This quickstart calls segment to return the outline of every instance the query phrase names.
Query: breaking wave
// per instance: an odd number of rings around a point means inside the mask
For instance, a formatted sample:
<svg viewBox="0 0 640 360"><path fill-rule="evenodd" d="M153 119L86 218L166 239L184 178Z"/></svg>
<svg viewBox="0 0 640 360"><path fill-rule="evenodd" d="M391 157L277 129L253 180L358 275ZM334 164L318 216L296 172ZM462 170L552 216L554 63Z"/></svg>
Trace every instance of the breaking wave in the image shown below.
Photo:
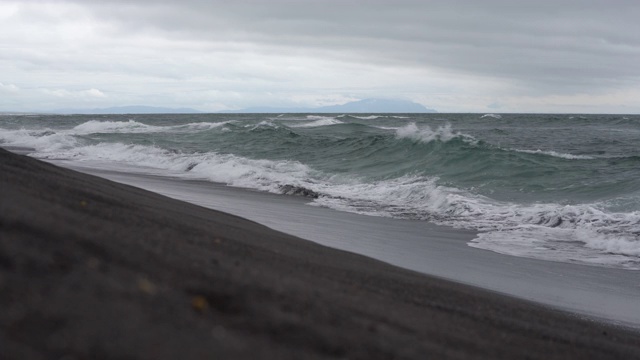
<svg viewBox="0 0 640 360"><path fill-rule="evenodd" d="M166 127L148 125L131 120L125 122L123 121L102 121L92 120L76 126L70 131L74 134L83 134L106 133L132 133L151 132L166 131Z"/></svg>
<svg viewBox="0 0 640 360"><path fill-rule="evenodd" d="M229 121L212 123L208 122L191 123L182 125L164 126L157 126L144 124L133 120L125 121L105 121L91 120L74 127L68 134L79 135L102 133L146 133L159 132L182 131L193 131L191 130L204 131L220 127L231 122Z"/></svg>
<svg viewBox="0 0 640 360"><path fill-rule="evenodd" d="M302 196L318 206L375 216L423 220L480 232L470 246L513 255L640 270L640 215L636 205L637 187L627 174L637 169L638 153L628 152L616 159L611 154L575 155L566 150L521 150L527 146L538 147L524 142L501 144L488 142L477 132L455 130L450 123L437 122L433 125L388 118L365 123L336 117L310 115L295 122L278 119L233 120L229 121L149 124L136 121L86 121L63 127L52 123L35 129L0 129L0 144L34 148L33 156L48 160L66 159L98 167L105 163L180 178L205 180L280 194ZM560 184L561 180L555 179L548 185L539 182L549 177L567 177L571 170L581 181L584 168L595 164L609 170L616 161L621 173L627 177L619 193L591 201L563 202L550 195L546 199L510 200L511 193L501 198L492 193L506 189L517 193L531 191L537 196ZM606 202L621 195L629 195L627 212L613 212ZM574 184L582 192L595 193L588 178L585 184L570 180L560 193L570 192ZM155 143L159 133L167 133L170 141ZM292 132L295 127L319 128L309 131ZM477 190L487 183L494 187L484 192ZM112 136L89 136L92 134L116 134ZM154 136L124 136L147 133ZM494 136L513 136L505 132Z"/></svg>
<svg viewBox="0 0 640 360"><path fill-rule="evenodd" d="M555 152L557 151L544 151L539 149L537 150L527 150L513 149L513 151L523 153L534 154L538 155L538 154L550 156L559 158L576 160L574 159L585 160L591 160L595 158L593 156L583 155L577 155Z"/></svg>
<svg viewBox="0 0 640 360"><path fill-rule="evenodd" d="M473 136L453 131L450 124L448 123L433 130L428 126L418 127L415 123L411 123L396 130L396 137L399 139L408 139L425 143L436 141L447 142L453 139L461 139L467 142L475 143L477 140Z"/></svg>
<svg viewBox="0 0 640 360"><path fill-rule="evenodd" d="M502 116L498 114L488 113L490 114L485 114L480 117L483 118L490 118L501 119L502 117Z"/></svg>
<svg viewBox="0 0 640 360"><path fill-rule="evenodd" d="M290 125L288 126L291 127L316 127L327 126L332 125L343 124L343 122L334 118L328 117L321 117L321 118L311 122L302 124Z"/></svg>

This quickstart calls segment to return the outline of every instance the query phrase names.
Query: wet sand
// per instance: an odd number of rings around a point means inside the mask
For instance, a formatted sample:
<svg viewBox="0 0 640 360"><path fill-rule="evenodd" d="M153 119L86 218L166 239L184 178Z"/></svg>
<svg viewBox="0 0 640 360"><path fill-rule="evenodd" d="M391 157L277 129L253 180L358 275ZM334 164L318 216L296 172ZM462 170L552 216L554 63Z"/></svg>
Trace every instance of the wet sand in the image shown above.
<svg viewBox="0 0 640 360"><path fill-rule="evenodd" d="M6 152L0 149L0 340L3 359L98 358L155 359L222 358L226 359L337 358L381 359L386 358L582 358L640 358L640 333L579 317L522 300L405 270L359 255L330 248L273 230L246 219L172 199L161 195Z"/></svg>
<svg viewBox="0 0 640 360"><path fill-rule="evenodd" d="M140 173L140 169L129 169L106 163L102 164L55 160L54 164L148 190L180 200L243 217L283 232L330 247L363 255L403 268L529 300L572 312L576 315L640 329L640 285L637 271L510 256L472 247L467 244L478 235L475 231L436 225L425 221L396 219L355 214L311 205L310 199L299 196L286 196L233 187L211 182Z"/></svg>

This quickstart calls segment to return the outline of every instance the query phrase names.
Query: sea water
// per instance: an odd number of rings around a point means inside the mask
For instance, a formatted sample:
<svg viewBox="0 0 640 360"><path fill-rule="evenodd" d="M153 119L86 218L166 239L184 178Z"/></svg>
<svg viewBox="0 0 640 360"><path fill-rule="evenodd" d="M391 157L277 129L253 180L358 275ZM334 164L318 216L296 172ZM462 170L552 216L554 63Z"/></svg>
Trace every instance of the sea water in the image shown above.
<svg viewBox="0 0 640 360"><path fill-rule="evenodd" d="M73 161L89 167L118 169L127 172L159 175L180 179L197 179L290 196L306 196L310 205L373 216L417 220L478 231L478 236L467 245L508 255L633 270L640 270L640 115L406 114L219 114L173 115L0 115L0 146L29 148L31 156L39 159Z"/></svg>

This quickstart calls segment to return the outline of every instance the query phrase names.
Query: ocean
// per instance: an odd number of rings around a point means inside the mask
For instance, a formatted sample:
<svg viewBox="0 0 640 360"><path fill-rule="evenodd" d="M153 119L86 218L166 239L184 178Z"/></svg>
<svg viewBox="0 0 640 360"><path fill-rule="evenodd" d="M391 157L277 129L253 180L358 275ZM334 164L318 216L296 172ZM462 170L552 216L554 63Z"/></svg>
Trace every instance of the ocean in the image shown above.
<svg viewBox="0 0 640 360"><path fill-rule="evenodd" d="M640 271L640 115L462 114L227 114L150 115L0 115L0 146L27 148L30 156L49 161L63 160L89 167L165 177L177 180L200 180L288 196L304 196L310 206L323 207L339 211L395 219L423 221L478 232L467 246L513 256Z"/></svg>

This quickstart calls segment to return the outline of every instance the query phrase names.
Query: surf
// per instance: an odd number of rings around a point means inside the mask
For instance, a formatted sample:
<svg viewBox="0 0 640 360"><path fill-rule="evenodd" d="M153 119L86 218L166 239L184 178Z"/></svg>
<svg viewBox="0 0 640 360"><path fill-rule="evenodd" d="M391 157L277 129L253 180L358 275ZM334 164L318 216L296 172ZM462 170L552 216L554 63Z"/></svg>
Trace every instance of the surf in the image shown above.
<svg viewBox="0 0 640 360"><path fill-rule="evenodd" d="M430 222L480 232L470 246L517 256L640 270L640 190L637 143L640 139L639 124L630 119L588 116L584 119L550 115L504 115L500 118L476 115L416 115L406 116L345 114L340 116L310 115L277 116L257 115L124 116L4 117L0 120L0 145L30 147L32 156L52 161L65 160L99 168L105 167L188 180L196 179L290 196L304 196L312 205L368 215Z"/></svg>

